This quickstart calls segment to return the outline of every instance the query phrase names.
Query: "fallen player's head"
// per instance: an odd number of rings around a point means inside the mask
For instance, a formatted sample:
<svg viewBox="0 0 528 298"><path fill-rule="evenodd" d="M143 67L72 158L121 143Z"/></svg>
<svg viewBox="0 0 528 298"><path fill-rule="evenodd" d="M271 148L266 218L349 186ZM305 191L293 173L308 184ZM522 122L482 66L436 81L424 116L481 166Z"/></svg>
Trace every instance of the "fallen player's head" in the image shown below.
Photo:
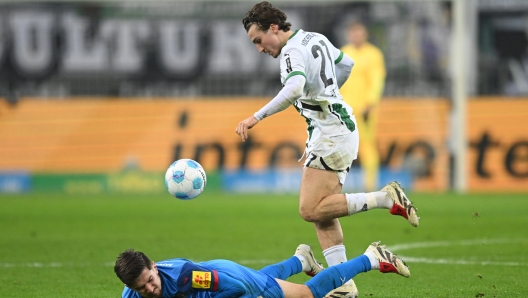
<svg viewBox="0 0 528 298"><path fill-rule="evenodd" d="M114 271L119 279L128 287L142 295L144 297L162 297L162 292L161 279L160 279L156 265L143 253L132 249L128 249L120 254L117 259L114 267Z"/></svg>

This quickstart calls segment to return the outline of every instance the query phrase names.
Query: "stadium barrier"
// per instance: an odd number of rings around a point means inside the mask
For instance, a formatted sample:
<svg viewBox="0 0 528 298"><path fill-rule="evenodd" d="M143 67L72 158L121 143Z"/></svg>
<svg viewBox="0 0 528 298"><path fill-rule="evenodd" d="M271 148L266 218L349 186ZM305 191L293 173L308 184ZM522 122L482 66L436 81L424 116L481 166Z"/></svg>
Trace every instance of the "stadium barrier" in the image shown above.
<svg viewBox="0 0 528 298"><path fill-rule="evenodd" d="M243 144L234 130L239 121L252 114L267 102L269 98L205 98L153 99L77 98L54 100L25 98L14 106L0 100L0 172L15 171L29 172L34 175L95 174L122 178L91 187L109 191L115 191L136 177L123 178L119 176L132 170L147 173L144 179L138 182L135 190L155 188L158 182L150 184L148 173L162 173L174 159L191 158L199 161L209 173L241 171L264 172L270 169L284 170L301 168L298 159L302 156L306 138L306 123L292 107L263 121L250 132L250 139ZM413 175L412 188L418 191L435 191L449 189L449 104L448 100L389 98L382 101L378 137L382 164L384 169ZM528 125L528 100L505 100L500 97L468 101L468 173L469 191L528 191L528 137L525 132ZM81 189L80 182L67 187ZM120 189L135 189L129 186Z"/></svg>

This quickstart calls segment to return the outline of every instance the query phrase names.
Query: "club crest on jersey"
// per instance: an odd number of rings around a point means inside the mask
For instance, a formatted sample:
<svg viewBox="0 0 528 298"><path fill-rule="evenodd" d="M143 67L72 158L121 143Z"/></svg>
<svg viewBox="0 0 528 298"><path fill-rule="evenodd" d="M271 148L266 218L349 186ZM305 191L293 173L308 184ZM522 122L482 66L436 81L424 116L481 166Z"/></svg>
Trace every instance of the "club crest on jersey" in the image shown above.
<svg viewBox="0 0 528 298"><path fill-rule="evenodd" d="M209 289L211 286L211 282L212 278L211 276L211 272L197 271L192 271L192 288L201 289Z"/></svg>

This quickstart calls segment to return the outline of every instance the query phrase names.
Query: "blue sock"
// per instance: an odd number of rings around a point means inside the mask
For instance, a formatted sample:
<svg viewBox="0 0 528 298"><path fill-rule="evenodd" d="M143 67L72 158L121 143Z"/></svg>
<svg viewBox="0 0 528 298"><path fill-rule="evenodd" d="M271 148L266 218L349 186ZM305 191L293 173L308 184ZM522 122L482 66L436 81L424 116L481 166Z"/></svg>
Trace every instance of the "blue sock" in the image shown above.
<svg viewBox="0 0 528 298"><path fill-rule="evenodd" d="M324 297L327 293L340 286L350 279L356 276L357 274L371 270L371 266L368 256L362 255L343 263L329 267L323 270L305 284L309 287L315 298L319 298Z"/></svg>
<svg viewBox="0 0 528 298"><path fill-rule="evenodd" d="M267 266L261 269L260 272L266 273L273 277L278 279L285 280L291 276L300 273L302 270L302 264L298 258L294 256L279 263Z"/></svg>

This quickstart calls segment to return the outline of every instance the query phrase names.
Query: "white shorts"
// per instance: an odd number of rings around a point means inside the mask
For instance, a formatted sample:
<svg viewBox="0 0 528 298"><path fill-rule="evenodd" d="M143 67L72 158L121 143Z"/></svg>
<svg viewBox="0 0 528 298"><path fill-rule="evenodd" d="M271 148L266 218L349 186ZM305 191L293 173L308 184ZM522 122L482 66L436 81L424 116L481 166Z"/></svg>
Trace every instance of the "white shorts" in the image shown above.
<svg viewBox="0 0 528 298"><path fill-rule="evenodd" d="M317 169L334 171L338 177L339 181L343 185L347 176L353 161L357 158L359 143L359 136L356 128L356 130L348 135L332 136L327 137L323 136L309 142L305 152L307 156L303 166Z"/></svg>

